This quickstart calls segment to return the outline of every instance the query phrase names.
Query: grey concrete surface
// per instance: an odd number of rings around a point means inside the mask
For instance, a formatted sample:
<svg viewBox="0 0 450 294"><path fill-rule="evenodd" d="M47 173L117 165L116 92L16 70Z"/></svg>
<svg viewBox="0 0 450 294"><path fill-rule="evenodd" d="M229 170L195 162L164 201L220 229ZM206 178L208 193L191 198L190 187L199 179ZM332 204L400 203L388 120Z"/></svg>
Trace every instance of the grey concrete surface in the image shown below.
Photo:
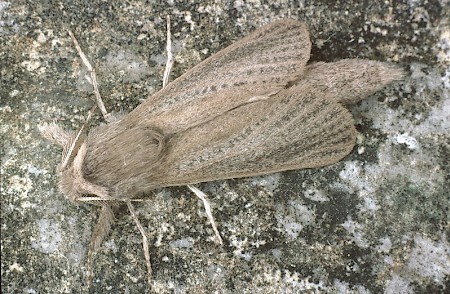
<svg viewBox="0 0 450 294"><path fill-rule="evenodd" d="M421 1L87 1L0 1L0 63L1 221L1 292L7 293L149 293L139 232L125 209L118 213L116 222L94 260L94 281L89 289L85 283L87 247L99 210L93 206L72 204L57 190L57 167L62 151L39 136L37 125L54 120L69 129L76 130L82 125L93 102L91 88L84 77L86 73L66 32L70 28L97 69L101 92L109 110L128 112L160 88L165 60L165 16L171 15L175 57L174 77L258 27L275 19L292 18L305 21L310 28L313 60L333 61L345 58L363 58L400 63L408 73L408 77L352 107L359 134L354 151L340 162L330 167L281 173L257 178L229 180L198 185L211 199L215 216L226 245L220 246L213 242L213 234L198 199L184 187L157 190L143 203L137 205L138 215L150 238L154 292L163 293L442 293L450 291L449 226L450 188L450 55L449 2L445 0ZM100 124L98 114L91 124Z"/></svg>

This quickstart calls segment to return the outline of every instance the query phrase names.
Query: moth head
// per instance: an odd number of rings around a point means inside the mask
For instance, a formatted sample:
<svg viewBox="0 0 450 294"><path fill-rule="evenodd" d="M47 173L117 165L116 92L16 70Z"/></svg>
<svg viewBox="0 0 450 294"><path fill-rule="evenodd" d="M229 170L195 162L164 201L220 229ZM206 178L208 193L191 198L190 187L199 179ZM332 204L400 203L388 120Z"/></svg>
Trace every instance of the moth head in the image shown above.
<svg viewBox="0 0 450 294"><path fill-rule="evenodd" d="M41 133L41 135L53 143L61 146L63 149L61 161L58 168L59 172L59 187L61 191L72 202L83 201L84 196L89 195L95 195L101 198L108 198L108 193L107 189L89 182L84 178L82 170L83 165L87 150L86 139L86 135L83 131L83 127L79 132L67 131L55 123L50 124L45 124L38 127Z"/></svg>

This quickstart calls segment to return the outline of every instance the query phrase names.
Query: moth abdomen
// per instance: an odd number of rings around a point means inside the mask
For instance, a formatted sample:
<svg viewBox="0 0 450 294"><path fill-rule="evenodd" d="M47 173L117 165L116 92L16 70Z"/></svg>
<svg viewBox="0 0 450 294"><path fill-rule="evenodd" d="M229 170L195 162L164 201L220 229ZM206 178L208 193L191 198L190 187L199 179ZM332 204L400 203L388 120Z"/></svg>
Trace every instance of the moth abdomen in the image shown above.
<svg viewBox="0 0 450 294"><path fill-rule="evenodd" d="M318 93L321 93L340 103L347 104L353 104L380 90L387 85L395 81L398 81L404 78L405 74L404 70L397 65L378 61L355 59L345 59L331 63L318 62L307 66L304 77L298 82L314 87Z"/></svg>

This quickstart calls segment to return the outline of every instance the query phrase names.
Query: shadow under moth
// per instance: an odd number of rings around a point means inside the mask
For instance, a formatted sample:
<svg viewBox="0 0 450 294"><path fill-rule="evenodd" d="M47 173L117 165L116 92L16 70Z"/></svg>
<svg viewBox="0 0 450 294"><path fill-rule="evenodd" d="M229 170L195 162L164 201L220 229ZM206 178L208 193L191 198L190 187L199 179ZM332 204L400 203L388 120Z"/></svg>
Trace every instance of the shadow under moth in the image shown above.
<svg viewBox="0 0 450 294"><path fill-rule="evenodd" d="M62 161L59 170L59 188L71 201L92 203L101 206L99 220L93 232L88 258L88 271L91 265L92 255L108 232L114 218L113 207L127 203L133 216L131 201L142 198L155 188L186 185L210 181L254 176L290 170L321 167L338 162L354 148L356 136L353 118L346 106L359 101L390 83L403 78L405 72L397 66L381 62L357 59L346 59L330 63L319 62L309 63L311 44L307 28L303 22L292 20L280 20L264 26L200 63L147 99L130 113L88 131L70 132L55 124L47 124L40 127L41 133L49 140L63 147ZM147 251L146 256L149 275L152 271ZM144 247L148 245L142 228Z"/></svg>

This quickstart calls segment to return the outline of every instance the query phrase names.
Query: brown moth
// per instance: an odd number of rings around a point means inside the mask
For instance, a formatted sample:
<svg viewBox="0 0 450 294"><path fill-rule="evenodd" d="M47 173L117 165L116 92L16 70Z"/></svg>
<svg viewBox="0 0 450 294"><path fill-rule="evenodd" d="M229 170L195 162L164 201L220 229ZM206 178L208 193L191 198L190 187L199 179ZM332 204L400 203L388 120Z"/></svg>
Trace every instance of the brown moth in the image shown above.
<svg viewBox="0 0 450 294"><path fill-rule="evenodd" d="M356 135L353 118L345 105L357 102L394 81L402 79L404 74L402 69L386 63L368 60L348 59L330 63L307 63L310 56L311 43L306 25L302 22L293 20L280 20L264 26L200 63L150 97L130 113L119 119L97 127L87 132L69 133L53 123L40 128L45 137L64 148L62 163L59 172L59 188L71 201L87 201L102 206L98 224L94 230L89 255L99 246L113 220L113 207L117 202L140 198L156 188L185 185L209 181L255 176L289 170L320 167L336 163L348 154L354 147Z"/></svg>

